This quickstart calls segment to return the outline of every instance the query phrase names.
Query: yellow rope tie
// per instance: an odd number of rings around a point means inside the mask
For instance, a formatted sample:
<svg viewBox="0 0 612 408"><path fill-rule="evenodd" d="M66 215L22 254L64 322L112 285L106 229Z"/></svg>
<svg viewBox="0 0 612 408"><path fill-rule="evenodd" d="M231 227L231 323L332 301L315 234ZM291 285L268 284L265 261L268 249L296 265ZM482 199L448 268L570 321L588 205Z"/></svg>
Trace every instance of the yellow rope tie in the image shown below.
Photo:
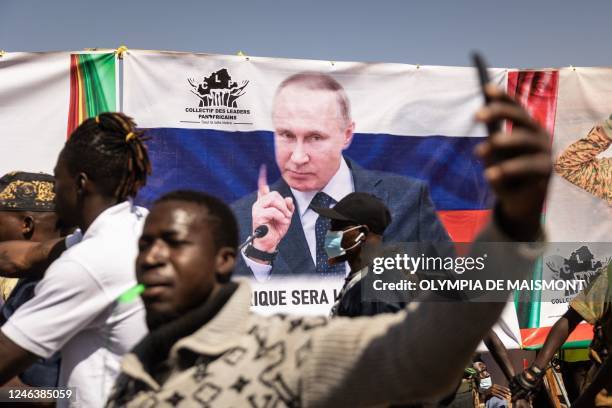
<svg viewBox="0 0 612 408"><path fill-rule="evenodd" d="M135 138L136 138L136 136L134 132L130 132L126 135L125 140L126 144L127 143L131 140Z"/></svg>
<svg viewBox="0 0 612 408"><path fill-rule="evenodd" d="M115 52L117 56L117 58L122 59L123 59L124 55L128 50L128 48L126 45L122 45L118 47Z"/></svg>

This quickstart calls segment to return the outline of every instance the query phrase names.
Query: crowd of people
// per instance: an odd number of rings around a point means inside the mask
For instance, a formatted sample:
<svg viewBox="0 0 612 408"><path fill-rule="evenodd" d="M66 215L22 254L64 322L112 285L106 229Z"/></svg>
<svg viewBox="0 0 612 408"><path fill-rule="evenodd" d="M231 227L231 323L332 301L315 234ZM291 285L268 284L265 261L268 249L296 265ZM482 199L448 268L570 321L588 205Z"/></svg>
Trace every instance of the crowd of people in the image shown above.
<svg viewBox="0 0 612 408"><path fill-rule="evenodd" d="M201 191L172 191L158 198L149 210L133 204L152 171L143 134L132 119L120 113L104 113L86 120L71 135L58 156L53 176L23 172L11 173L0 179L0 273L3 297L0 318L0 382L7 386L70 387L77 391L75 400L58 400L58 406L244 406L331 407L384 406L474 406L475 399L490 407L530 405L551 355L583 317L603 332L600 342L607 351L608 300L597 299L597 312L587 291L571 305L562 334L555 337L527 370L516 373L492 327L505 307L505 302L431 301L429 293L391 299L364 301L360 291L373 253L380 253L383 242L449 243L449 237L436 214L425 183L405 177L363 169L342 154L353 138L354 125L345 91L331 76L315 73L300 73L285 80L277 90L273 111L275 153L282 179L269 185L264 171L260 173L257 191L231 205ZM516 101L491 85L485 89L490 102L478 111L476 119L485 125L509 119L513 124L511 133L500 131L488 136L474 151L484 164L484 175L496 197L492 218L475 242L516 242L503 254L496 273L507 279L519 279L531 272L544 247L541 214L553 168L549 136ZM263 316L250 311L249 277L263 283L277 276L298 274L347 277L329 317ZM483 338L510 381L510 388L494 384L485 364L473 353ZM268 232L240 249L238 245L263 224ZM139 288L139 296L126 300L124 294ZM608 353L600 353L599 365L604 365Z"/></svg>

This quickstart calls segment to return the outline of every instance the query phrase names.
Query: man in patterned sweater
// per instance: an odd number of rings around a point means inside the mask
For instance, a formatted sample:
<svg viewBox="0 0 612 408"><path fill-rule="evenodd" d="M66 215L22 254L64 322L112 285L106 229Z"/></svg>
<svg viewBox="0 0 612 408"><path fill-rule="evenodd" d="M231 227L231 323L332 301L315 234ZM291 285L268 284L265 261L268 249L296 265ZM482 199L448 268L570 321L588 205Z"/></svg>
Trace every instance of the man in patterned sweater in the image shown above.
<svg viewBox="0 0 612 408"><path fill-rule="evenodd" d="M246 281L230 281L236 258L238 239L237 223L229 207L216 198L198 192L180 191L165 195L154 204L139 241L139 254L136 261L137 279L147 289L142 293L150 332L122 361L122 371L109 398L108 406L213 406L217 407L310 406L367 406L435 401L453 390L479 341L499 317L506 302L489 303L432 301L425 295L398 313L359 318L338 318L331 320L321 317L261 316L250 312L251 295ZM493 102L479 112L478 118L485 123L503 119L514 120L513 134L495 133L476 150L487 166L486 176L496 193L498 200L493 221L480 236L479 242L535 241L541 236L539 219L552 167L547 135L513 100L493 87L488 92ZM538 243L522 244L502 251L495 265L500 276L516 280L529 272L542 249ZM500 298L506 299L507 293L500 293Z"/></svg>

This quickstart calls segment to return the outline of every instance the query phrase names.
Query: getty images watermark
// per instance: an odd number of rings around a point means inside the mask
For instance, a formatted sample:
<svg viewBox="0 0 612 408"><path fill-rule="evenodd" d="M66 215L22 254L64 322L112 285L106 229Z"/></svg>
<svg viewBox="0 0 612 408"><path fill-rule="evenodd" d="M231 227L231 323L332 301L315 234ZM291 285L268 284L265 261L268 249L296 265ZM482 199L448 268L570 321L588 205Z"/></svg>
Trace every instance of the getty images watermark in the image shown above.
<svg viewBox="0 0 612 408"><path fill-rule="evenodd" d="M568 243L548 244L546 248L540 243L480 243L474 244L439 244L403 243L380 249L378 254L371 254L369 268L362 278L362 299L368 301L413 301L418 297L419 301L440 300L463 300L489 302L506 302L510 293L516 291L519 295L519 300L559 303L567 303L578 293L583 290L597 277L612 255L612 243L592 243L593 251L585 250L585 243Z"/></svg>

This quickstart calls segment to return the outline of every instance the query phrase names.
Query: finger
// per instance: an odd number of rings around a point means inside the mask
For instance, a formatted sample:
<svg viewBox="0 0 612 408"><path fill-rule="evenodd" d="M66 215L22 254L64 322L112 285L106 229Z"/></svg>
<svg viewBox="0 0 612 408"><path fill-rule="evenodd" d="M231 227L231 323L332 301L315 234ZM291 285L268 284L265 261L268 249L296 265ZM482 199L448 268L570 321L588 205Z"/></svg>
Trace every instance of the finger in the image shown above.
<svg viewBox="0 0 612 408"><path fill-rule="evenodd" d="M508 399L508 396L504 393L498 392L494 392L491 394L501 399Z"/></svg>
<svg viewBox="0 0 612 408"><path fill-rule="evenodd" d="M510 180L533 177L547 177L552 172L552 165L549 154L544 153L536 154L524 155L503 161L493 165L485 170L485 178L492 184L504 183Z"/></svg>
<svg viewBox="0 0 612 408"><path fill-rule="evenodd" d="M481 108L476 114L476 120L477 120L486 124L503 120L509 120L513 122L513 127L524 127L533 130L540 130L539 126L522 107L515 102L510 103L504 102L493 102Z"/></svg>
<svg viewBox="0 0 612 408"><path fill-rule="evenodd" d="M285 200L277 191L272 191L264 195L258 200L260 205L262 208L271 207L275 207L284 213L286 216L291 217L293 212L289 209Z"/></svg>
<svg viewBox="0 0 612 408"><path fill-rule="evenodd" d="M258 215L258 223L264 224L268 224L272 222L277 222L284 223L288 220L284 213L273 207L269 207L262 210Z"/></svg>
<svg viewBox="0 0 612 408"><path fill-rule="evenodd" d="M514 149L523 148L527 151L544 150L550 150L550 144L547 133L542 132L534 133L523 128L513 129L512 133L500 132L493 135L489 138L491 144L494 149Z"/></svg>
<svg viewBox="0 0 612 408"><path fill-rule="evenodd" d="M497 390L501 398L511 398L511 394L510 390L502 386L499 386L499 387Z"/></svg>
<svg viewBox="0 0 612 408"><path fill-rule="evenodd" d="M484 161L486 166L524 154L532 154L540 152L544 152L550 155L550 143L545 134L540 134L540 137L534 137L530 132L523 130L516 130L511 134L503 133L497 133L475 147L474 152L480 159Z"/></svg>
<svg viewBox="0 0 612 408"><path fill-rule="evenodd" d="M504 399L511 399L511 395L507 393L501 392L500 392L498 396L499 398Z"/></svg>
<svg viewBox="0 0 612 408"><path fill-rule="evenodd" d="M497 386L498 388L499 389L506 393L510 394L510 392L511 392L509 388L498 384Z"/></svg>
<svg viewBox="0 0 612 408"><path fill-rule="evenodd" d="M293 201L292 197L285 197L285 201L289 210L290 210L292 214L295 210L295 205Z"/></svg>
<svg viewBox="0 0 612 408"><path fill-rule="evenodd" d="M516 99L512 97L507 93L502 90L495 85L490 83L485 86L485 93L491 101L499 101L509 103L516 103Z"/></svg>
<svg viewBox="0 0 612 408"><path fill-rule="evenodd" d="M262 164L259 169L258 180L257 185L258 183L258 198L261 196L266 194L270 192L270 191L267 180L267 172L266 165Z"/></svg>
<svg viewBox="0 0 612 408"><path fill-rule="evenodd" d="M285 200L281 198L282 199L277 199L272 201L266 205L265 204L264 208L268 208L272 207L277 209L282 212L285 217L290 218L292 217L293 212L289 209Z"/></svg>

